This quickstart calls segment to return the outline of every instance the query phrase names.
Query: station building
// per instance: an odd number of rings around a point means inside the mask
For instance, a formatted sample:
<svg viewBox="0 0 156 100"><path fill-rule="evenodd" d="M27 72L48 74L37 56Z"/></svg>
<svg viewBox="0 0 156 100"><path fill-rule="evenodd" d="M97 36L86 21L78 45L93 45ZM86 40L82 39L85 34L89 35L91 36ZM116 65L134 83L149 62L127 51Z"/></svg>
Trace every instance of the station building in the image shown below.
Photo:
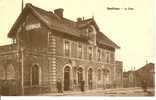
<svg viewBox="0 0 156 100"><path fill-rule="evenodd" d="M6 80L8 83L13 85L14 89L9 90L12 91L16 91L17 94L22 92L23 95L36 93L55 92L57 91L56 87L56 83L59 78L62 82L63 90L66 91L80 91L80 83L83 79L85 83L85 90L92 89L103 89L112 88L116 81L116 79L122 79L116 77L118 76L116 71L122 69L119 62L116 65L115 54L115 50L120 47L116 44L103 33L100 30L94 18L85 19L83 18L77 18L77 21L73 21L68 19L64 17L62 8L56 9L53 12L44 10L33 5L28 3L23 10L15 22L8 34L8 37L12 39L12 44L8 45L0 46L0 81L1 87ZM122 73L122 71L118 71L118 74Z"/></svg>

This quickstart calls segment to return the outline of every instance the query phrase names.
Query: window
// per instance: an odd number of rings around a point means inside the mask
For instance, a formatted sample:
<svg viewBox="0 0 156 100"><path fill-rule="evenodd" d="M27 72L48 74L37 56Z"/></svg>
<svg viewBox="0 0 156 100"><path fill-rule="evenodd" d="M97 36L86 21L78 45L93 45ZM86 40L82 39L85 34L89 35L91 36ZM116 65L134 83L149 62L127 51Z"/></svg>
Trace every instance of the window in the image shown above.
<svg viewBox="0 0 156 100"><path fill-rule="evenodd" d="M78 68L77 72L78 74L78 83L80 84L83 79L83 69L82 68Z"/></svg>
<svg viewBox="0 0 156 100"><path fill-rule="evenodd" d="M3 66L0 66L0 80L5 80L5 70Z"/></svg>
<svg viewBox="0 0 156 100"><path fill-rule="evenodd" d="M39 85L39 67L36 65L35 64L32 68L32 85Z"/></svg>
<svg viewBox="0 0 156 100"><path fill-rule="evenodd" d="M98 80L101 80L101 70L99 68L97 72L98 76Z"/></svg>
<svg viewBox="0 0 156 100"><path fill-rule="evenodd" d="M105 61L105 51L106 50L102 49L102 61L106 62Z"/></svg>
<svg viewBox="0 0 156 100"><path fill-rule="evenodd" d="M109 52L106 52L106 63L110 63L110 56Z"/></svg>
<svg viewBox="0 0 156 100"><path fill-rule="evenodd" d="M64 50L65 56L69 57L70 55L70 42L66 40L65 39L64 46Z"/></svg>
<svg viewBox="0 0 156 100"><path fill-rule="evenodd" d="M97 60L100 61L101 61L101 59L102 53L100 49L98 49L97 52Z"/></svg>
<svg viewBox="0 0 156 100"><path fill-rule="evenodd" d="M82 53L83 55L82 48L82 44L79 43L78 46L78 58L82 58Z"/></svg>
<svg viewBox="0 0 156 100"><path fill-rule="evenodd" d="M108 72L106 76L106 84L110 84L110 79L111 81L110 77L110 73Z"/></svg>
<svg viewBox="0 0 156 100"><path fill-rule="evenodd" d="M15 73L16 73L13 65L11 64L9 64L7 68L7 80L14 80L15 78Z"/></svg>
<svg viewBox="0 0 156 100"><path fill-rule="evenodd" d="M90 47L89 46L88 51L89 60L92 60L93 54L93 49L94 48Z"/></svg>
<svg viewBox="0 0 156 100"><path fill-rule="evenodd" d="M114 62L114 53L112 51L110 55L111 63Z"/></svg>

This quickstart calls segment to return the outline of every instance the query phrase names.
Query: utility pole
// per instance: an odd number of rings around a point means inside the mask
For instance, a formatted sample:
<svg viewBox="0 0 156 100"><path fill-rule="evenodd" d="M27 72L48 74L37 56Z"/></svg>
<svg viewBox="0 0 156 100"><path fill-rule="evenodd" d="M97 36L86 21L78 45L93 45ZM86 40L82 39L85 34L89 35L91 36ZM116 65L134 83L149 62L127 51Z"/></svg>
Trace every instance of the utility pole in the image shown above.
<svg viewBox="0 0 156 100"><path fill-rule="evenodd" d="M21 86L22 92L21 90L22 93L20 94L24 95L24 70L23 72L24 68L23 70L24 64L24 60L23 51L24 51L23 47L23 43L22 42L24 41L20 39L23 39L23 37L19 39L21 40L18 41L20 41L19 46L21 57L20 55L21 59L20 61L21 65ZM23 36L24 32L23 28L24 30L24 25L22 22L21 31L22 35L20 36ZM22 1L22 5L21 14L23 10L23 0Z"/></svg>
<svg viewBox="0 0 156 100"><path fill-rule="evenodd" d="M23 0L22 1L21 12L23 11L23 4L24 4Z"/></svg>

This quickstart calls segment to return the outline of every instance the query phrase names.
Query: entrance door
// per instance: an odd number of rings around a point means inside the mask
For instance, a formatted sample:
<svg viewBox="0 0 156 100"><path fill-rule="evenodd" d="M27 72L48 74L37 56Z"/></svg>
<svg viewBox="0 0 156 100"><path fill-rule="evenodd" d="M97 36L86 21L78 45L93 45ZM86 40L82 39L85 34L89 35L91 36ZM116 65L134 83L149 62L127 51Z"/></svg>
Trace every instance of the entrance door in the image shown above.
<svg viewBox="0 0 156 100"><path fill-rule="evenodd" d="M92 75L93 71L91 68L88 70L88 85L89 89L92 89L93 77Z"/></svg>
<svg viewBox="0 0 156 100"><path fill-rule="evenodd" d="M64 90L66 91L70 90L70 67L68 66L64 68Z"/></svg>
<svg viewBox="0 0 156 100"><path fill-rule="evenodd" d="M39 67L36 65L32 67L32 85L39 85Z"/></svg>

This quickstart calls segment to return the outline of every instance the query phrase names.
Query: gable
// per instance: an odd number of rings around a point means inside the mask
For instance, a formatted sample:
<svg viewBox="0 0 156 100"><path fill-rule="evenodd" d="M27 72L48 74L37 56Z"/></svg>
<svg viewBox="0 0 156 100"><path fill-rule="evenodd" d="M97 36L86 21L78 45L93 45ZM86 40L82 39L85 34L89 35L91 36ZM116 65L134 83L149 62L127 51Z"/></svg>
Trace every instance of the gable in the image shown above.
<svg viewBox="0 0 156 100"><path fill-rule="evenodd" d="M33 15L29 13L26 18L25 21L25 30L28 31L41 28L42 26L42 25L39 20L36 19Z"/></svg>
<svg viewBox="0 0 156 100"><path fill-rule="evenodd" d="M34 29L35 27L36 29L38 24L38 29L41 25L41 24L45 26L44 22L38 18L36 14L31 10L29 6L26 6L23 10L22 12L17 19L11 29L8 34L8 37L12 38L16 38L16 34L20 32L22 29L23 28L22 25L25 26L25 29L30 30Z"/></svg>

